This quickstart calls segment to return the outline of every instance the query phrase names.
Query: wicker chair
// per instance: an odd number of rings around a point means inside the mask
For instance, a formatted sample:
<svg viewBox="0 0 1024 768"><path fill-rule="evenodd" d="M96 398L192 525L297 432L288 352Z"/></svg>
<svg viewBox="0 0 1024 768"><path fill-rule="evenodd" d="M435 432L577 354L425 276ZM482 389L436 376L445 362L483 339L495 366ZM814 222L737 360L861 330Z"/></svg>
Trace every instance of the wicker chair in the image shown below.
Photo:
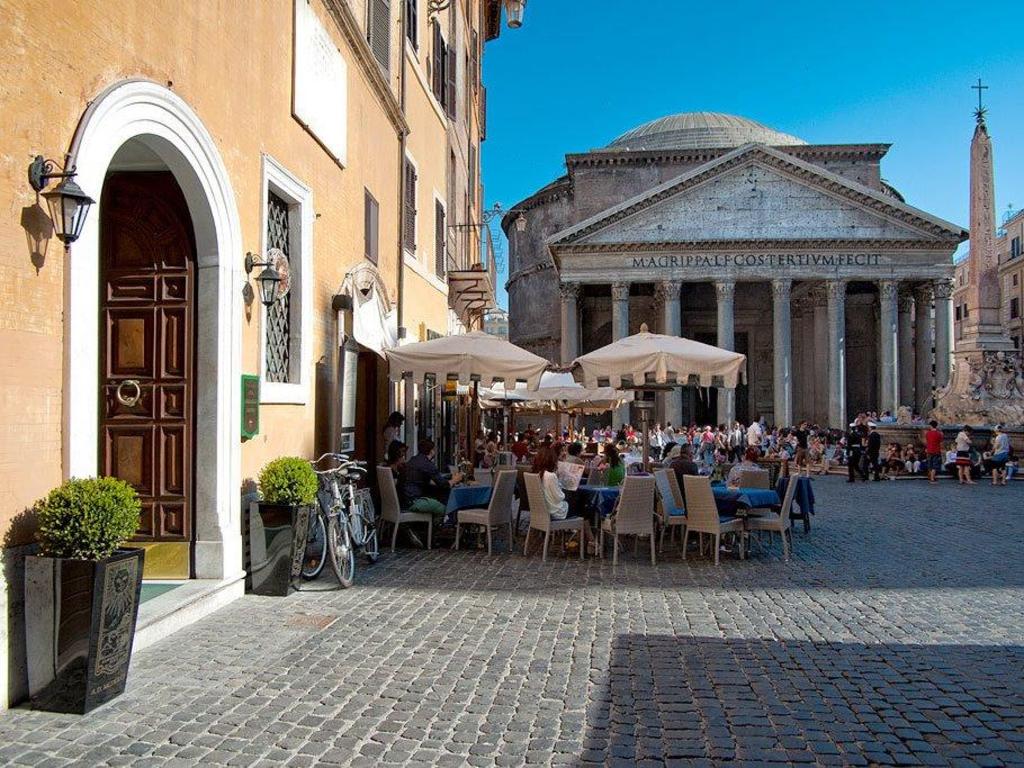
<svg viewBox="0 0 1024 768"><path fill-rule="evenodd" d="M511 551L513 541L512 520L512 506L517 472L513 470L505 470L497 473L488 508L466 509L457 511L455 550L459 549L461 526L468 524L479 525L486 528L487 536L488 554L492 555L492 528L508 526L509 547Z"/></svg>
<svg viewBox="0 0 1024 768"><path fill-rule="evenodd" d="M673 470L667 469L661 469L654 473L658 492L659 502L656 508L661 528L659 544L659 553L663 553L666 528L670 531L670 541L672 538L672 528L685 529L686 521L685 509L681 493L678 488L678 482Z"/></svg>
<svg viewBox="0 0 1024 768"><path fill-rule="evenodd" d="M766 471L744 470L740 472L740 480L739 485L741 488L764 489L770 489L770 474Z"/></svg>
<svg viewBox="0 0 1024 768"><path fill-rule="evenodd" d="M391 545L391 551L394 553L399 526L404 523L427 523L427 549L431 549L433 516L429 513L406 511L401 510L392 470L388 466L379 465L376 469L382 504L381 520L390 523L392 528Z"/></svg>
<svg viewBox="0 0 1024 768"><path fill-rule="evenodd" d="M579 531L580 537L580 560L584 559L585 541L584 541L586 521L579 517L560 520L552 519L548 511L541 479L539 474L533 473L525 473L524 477L530 509L530 517L529 526L524 544L524 556L528 551L531 530L544 531L544 538L542 562L546 559L551 532L566 531Z"/></svg>
<svg viewBox="0 0 1024 768"><path fill-rule="evenodd" d="M604 555L604 537L606 532L613 536L613 565L617 564L620 535L647 536L650 540L651 564L655 565L654 520L655 477L627 475L623 483L622 489L614 515L601 522L599 550Z"/></svg>
<svg viewBox="0 0 1024 768"><path fill-rule="evenodd" d="M720 517L711 487L709 478L698 476L683 476L687 514L687 522L683 545L683 558L685 559L689 534L694 532L702 537L704 533L713 535L714 551L714 562L718 566L721 534L730 533L739 534L741 559L743 555L743 536L744 526L742 518Z"/></svg>
<svg viewBox="0 0 1024 768"><path fill-rule="evenodd" d="M792 545L792 531L790 525L790 514L799 478L791 476L786 483L786 489L779 516L772 514L765 516L751 517L746 520L746 532L767 531L773 533L779 533L782 541L784 560L789 560L790 552Z"/></svg>
<svg viewBox="0 0 1024 768"><path fill-rule="evenodd" d="M606 469L592 469L588 476L587 485L594 486L604 486L607 482L607 477L608 473Z"/></svg>

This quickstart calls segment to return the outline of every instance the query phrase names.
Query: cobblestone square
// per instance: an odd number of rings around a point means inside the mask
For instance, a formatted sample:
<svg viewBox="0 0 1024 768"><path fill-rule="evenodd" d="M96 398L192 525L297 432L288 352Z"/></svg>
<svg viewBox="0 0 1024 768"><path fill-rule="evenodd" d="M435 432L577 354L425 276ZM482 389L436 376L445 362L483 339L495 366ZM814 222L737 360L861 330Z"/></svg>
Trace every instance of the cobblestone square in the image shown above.
<svg viewBox="0 0 1024 768"><path fill-rule="evenodd" d="M602 561L471 552L404 550L359 573L357 587L347 591L309 591L284 599L247 597L135 655L126 695L85 718L18 710L0 716L0 764L49 766L606 765L626 766L806 764L835 765L1024 765L1024 560L1021 529L1024 485L1002 488L902 481L849 485L832 477L814 480L818 512L811 535L796 534L793 560L782 562L778 545L743 562L726 555L719 567L668 547L655 568L629 548L617 569Z"/></svg>

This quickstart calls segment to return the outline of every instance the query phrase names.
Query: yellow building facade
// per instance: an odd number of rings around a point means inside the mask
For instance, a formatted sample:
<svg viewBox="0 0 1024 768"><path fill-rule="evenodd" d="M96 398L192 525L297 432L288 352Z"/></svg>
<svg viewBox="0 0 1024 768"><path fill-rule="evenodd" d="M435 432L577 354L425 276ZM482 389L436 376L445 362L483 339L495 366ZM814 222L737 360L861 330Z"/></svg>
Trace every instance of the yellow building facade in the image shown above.
<svg viewBox="0 0 1024 768"><path fill-rule="evenodd" d="M495 35L498 2L459 1L431 16L428 0L279 0L181 4L155 0L119 0L78 6L46 0L8 0L0 4L0 23L10 44L1 83L0 223L0 519L5 564L0 583L0 707L25 696L20 676L20 563L33 537L32 505L66 478L110 473L134 483L144 501L138 544L147 547L147 576L199 580L209 585L205 607L190 613L191 620L243 592L241 518L252 480L267 461L285 454L310 458L341 444L370 461L381 455L380 426L403 394L388 384L386 365L372 347L383 339L449 332L461 324L445 268L438 271L434 243L446 241L451 218L438 230L434 199L450 200L450 116L433 96L430 29L459 17L480 42ZM76 172L75 180L94 200L79 238L66 249L54 235L44 200L28 183L26 170L38 154ZM360 339L351 306L373 295L381 327ZM267 261L289 278L268 307L263 305L258 278ZM403 244L410 162L416 169L415 248ZM479 200L479 162L454 171ZM406 37L412 14L421 26L419 47ZM247 273L246 254L257 264Z"/></svg>

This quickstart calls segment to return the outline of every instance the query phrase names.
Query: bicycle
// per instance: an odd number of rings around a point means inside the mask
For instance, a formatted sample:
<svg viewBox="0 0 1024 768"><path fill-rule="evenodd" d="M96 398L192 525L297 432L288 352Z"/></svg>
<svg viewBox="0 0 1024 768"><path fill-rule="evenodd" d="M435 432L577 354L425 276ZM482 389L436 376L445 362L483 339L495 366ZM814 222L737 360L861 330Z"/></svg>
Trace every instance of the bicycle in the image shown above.
<svg viewBox="0 0 1024 768"><path fill-rule="evenodd" d="M345 589L353 585L356 565L355 558L356 550L362 550L371 564L379 559L379 539L375 513L369 491L356 489L357 480L366 473L365 463L351 460L344 454L326 453L310 463L319 479L320 488L317 493L316 513L311 517L301 572L303 580L311 580L319 576L328 560L341 586ZM337 461L337 466L322 470L317 467L326 459Z"/></svg>

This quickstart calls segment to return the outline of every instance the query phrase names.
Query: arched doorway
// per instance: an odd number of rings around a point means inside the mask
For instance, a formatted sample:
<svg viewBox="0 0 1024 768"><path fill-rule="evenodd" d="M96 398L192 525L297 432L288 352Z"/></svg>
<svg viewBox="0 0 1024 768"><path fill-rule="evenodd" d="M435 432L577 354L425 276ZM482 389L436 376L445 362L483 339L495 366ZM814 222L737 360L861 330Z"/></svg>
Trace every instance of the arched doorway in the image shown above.
<svg viewBox="0 0 1024 768"><path fill-rule="evenodd" d="M198 578L239 580L242 575L240 534L240 372L241 372L242 285L243 285L240 225L230 180L213 139L193 110L168 88L143 80L121 81L102 92L83 115L71 148L71 161L77 165L79 183L100 201L66 259L68 286L65 337L64 470L66 476L89 476L116 467L120 459L106 455L107 438L101 435L107 396L113 394L100 364L102 350L106 362L107 338L99 329L109 321L100 228L112 219L105 212L106 205L115 205L109 196L99 194L109 180L120 174L161 173L166 185L173 181L179 195L173 214L163 214L192 230L194 361L191 392L195 422L205 426L176 454L195 467L190 492L194 526L185 534L185 514L172 513L169 495L164 495L169 513L158 525L191 541L191 574ZM166 474L173 486L185 466L173 467ZM142 198L132 202L129 195L125 206L146 209ZM137 440L124 449L147 451ZM155 272L149 276L156 292ZM131 386L121 394L135 394Z"/></svg>

